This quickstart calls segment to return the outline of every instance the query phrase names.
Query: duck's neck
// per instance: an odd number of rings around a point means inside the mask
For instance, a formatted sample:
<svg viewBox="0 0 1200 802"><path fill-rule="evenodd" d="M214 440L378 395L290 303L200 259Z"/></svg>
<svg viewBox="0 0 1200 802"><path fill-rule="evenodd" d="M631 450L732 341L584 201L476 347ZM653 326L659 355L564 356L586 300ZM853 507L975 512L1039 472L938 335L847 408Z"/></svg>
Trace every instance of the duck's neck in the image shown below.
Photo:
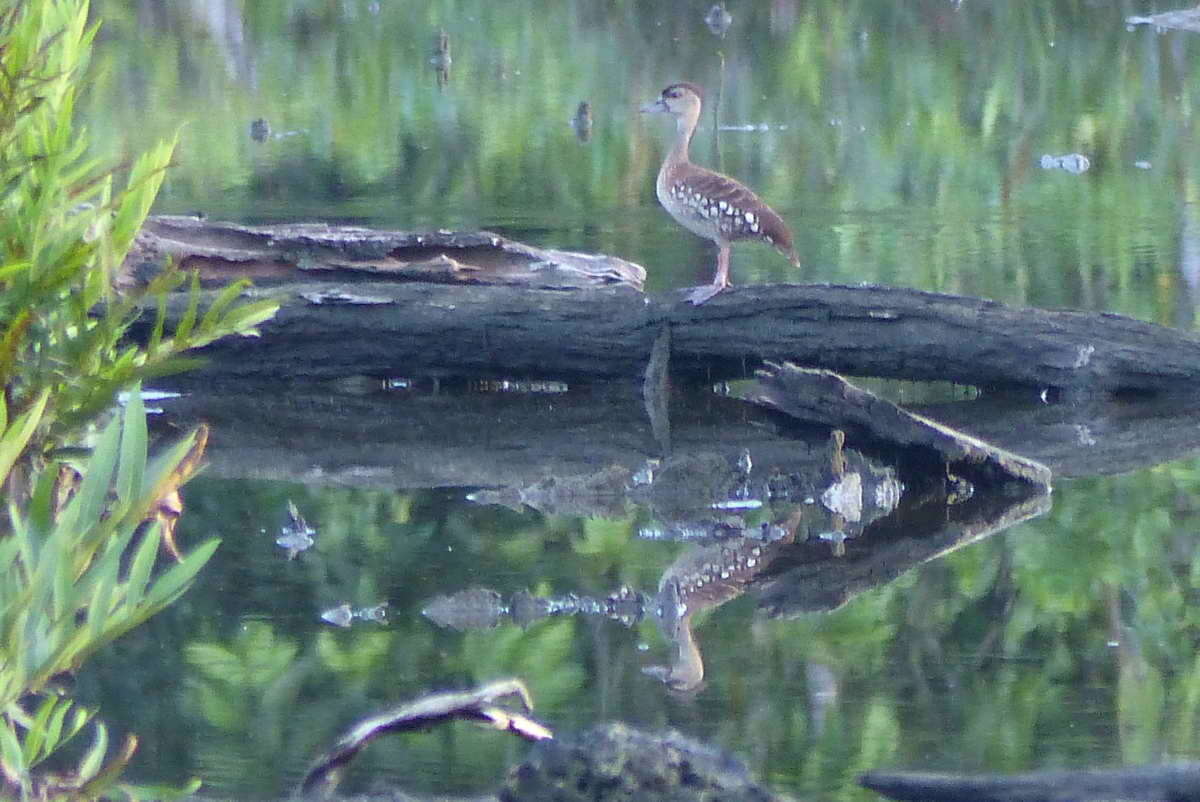
<svg viewBox="0 0 1200 802"><path fill-rule="evenodd" d="M666 160L672 164L684 164L689 163L689 145L697 126L699 117L699 109L676 118L676 135L671 149Z"/></svg>

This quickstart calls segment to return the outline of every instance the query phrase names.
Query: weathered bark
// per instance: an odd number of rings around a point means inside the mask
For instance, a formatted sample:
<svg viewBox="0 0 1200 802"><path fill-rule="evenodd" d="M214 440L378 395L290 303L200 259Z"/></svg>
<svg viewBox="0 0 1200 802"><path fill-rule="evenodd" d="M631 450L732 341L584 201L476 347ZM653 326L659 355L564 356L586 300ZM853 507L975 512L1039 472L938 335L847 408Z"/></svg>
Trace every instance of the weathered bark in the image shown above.
<svg viewBox="0 0 1200 802"><path fill-rule="evenodd" d="M1051 476L1048 468L1035 461L971 437L930 419L919 416L850 383L829 371L802 368L792 365L770 365L758 373L758 382L747 394L750 400L788 414L800 421L821 423L841 429L851 427L876 441L896 449L915 449L927 452L949 469L970 473L972 481L1017 479L1048 488Z"/></svg>
<svg viewBox="0 0 1200 802"><path fill-rule="evenodd" d="M1073 478L1126 473L1200 452L1200 421L1194 396L1178 396L1134 400L1098 399L1076 404L1044 404L1037 401L1018 403L1002 399L988 399L918 407L916 412L1008 450L1035 459L1050 468L1056 478Z"/></svg>
<svg viewBox="0 0 1200 802"><path fill-rule="evenodd" d="M489 232L458 232L443 230L428 232L391 231L313 223L248 226L181 216L153 216L146 220L117 279L119 285L137 285L159 272L168 257L185 270L195 270L206 284L224 284L243 276L266 283L320 280L346 282L364 279L495 285L564 289L618 285L642 289L645 272L641 266L615 257L532 247Z"/></svg>
<svg viewBox="0 0 1200 802"><path fill-rule="evenodd" d="M253 291L278 295L284 303L276 319L261 326L262 338L224 339L203 350L212 363L181 380L208 384L218 380L307 380L360 375L387 377L449 376L586 381L639 377L664 326L670 327L671 375L707 381L747 376L765 360L793 362L849 375L947 381L984 387L1023 387L1081 396L1104 393L1194 391L1200 383L1200 340L1187 333L1113 315L1012 308L994 302L896 288L819 285L752 286L731 290L696 308L684 302L679 292L648 296L630 288L601 288L567 292L508 287L452 286L430 283L322 282ZM177 298L168 319L178 319L184 303Z"/></svg>

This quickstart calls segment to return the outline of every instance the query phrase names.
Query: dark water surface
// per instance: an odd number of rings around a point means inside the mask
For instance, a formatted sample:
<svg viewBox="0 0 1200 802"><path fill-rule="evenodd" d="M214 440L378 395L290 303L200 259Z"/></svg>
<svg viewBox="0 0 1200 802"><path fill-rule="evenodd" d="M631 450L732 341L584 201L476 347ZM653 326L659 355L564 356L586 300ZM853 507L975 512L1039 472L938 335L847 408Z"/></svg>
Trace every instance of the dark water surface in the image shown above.
<svg viewBox="0 0 1200 802"><path fill-rule="evenodd" d="M640 118L635 109L676 79L705 84L723 126L765 125L767 130L714 130L707 114L693 157L747 181L793 225L804 266L799 273L766 247L734 249L735 282L864 281L983 296L1016 304L1110 311L1193 330L1199 268L1195 116L1200 101L1200 37L1125 27L1125 15L1152 11L1145 3L937 0L900 3L732 2L733 26L721 40L702 21L710 3L560 2L101 2L95 83L79 106L102 159L119 162L180 131L178 154L155 211L243 221L338 220L392 228L489 228L541 246L609 252L647 266L649 290L707 281L714 254L657 208L652 180L668 137L665 120ZM220 537L224 543L194 589L177 605L94 660L79 682L110 724L143 736L133 775L146 781L201 776L209 793L262 798L287 791L316 752L358 716L433 688L463 687L514 674L530 684L542 720L565 731L610 718L683 731L735 750L764 781L809 798L871 799L851 782L865 768L1007 771L1200 759L1199 470L1187 459L1120 475L1057 481L1050 513L915 569L831 612L775 621L756 614L752 597L737 598L696 622L708 674L699 692L675 695L640 669L664 662L667 647L656 627L575 615L467 632L440 628L419 613L429 598L471 586L602 597L622 585L652 591L682 546L635 536L649 514L633 506L616 518L578 518L468 503L469 488L340 487L319 470L202 477L188 486L181 541ZM487 789L526 748L515 740L459 725L375 744L356 762L346 785L361 790L380 780L445 793ZM291 499L317 532L315 546L290 562L275 542ZM345 601L358 608L388 601L388 621L335 628L319 614ZM454 64L443 88L429 62L437 31L448 32ZM1042 157L1080 153L1091 163L1085 172L1041 168ZM585 143L568 124L581 100L591 103L594 127ZM259 117L272 129L261 143L249 131ZM1079 431L1082 445L1113 432ZM286 431L298 444L317 432Z"/></svg>

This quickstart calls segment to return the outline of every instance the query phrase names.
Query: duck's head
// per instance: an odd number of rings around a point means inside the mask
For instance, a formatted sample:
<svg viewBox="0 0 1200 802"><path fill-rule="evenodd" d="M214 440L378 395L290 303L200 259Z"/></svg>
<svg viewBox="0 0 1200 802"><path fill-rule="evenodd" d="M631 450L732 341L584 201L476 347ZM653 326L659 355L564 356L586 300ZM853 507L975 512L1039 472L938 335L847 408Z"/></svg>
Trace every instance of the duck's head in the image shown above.
<svg viewBox="0 0 1200 802"><path fill-rule="evenodd" d="M643 105L640 110L643 113L668 113L677 118L684 117L698 117L703 98L703 89L693 84L685 82L681 82L670 85L663 90L656 101Z"/></svg>

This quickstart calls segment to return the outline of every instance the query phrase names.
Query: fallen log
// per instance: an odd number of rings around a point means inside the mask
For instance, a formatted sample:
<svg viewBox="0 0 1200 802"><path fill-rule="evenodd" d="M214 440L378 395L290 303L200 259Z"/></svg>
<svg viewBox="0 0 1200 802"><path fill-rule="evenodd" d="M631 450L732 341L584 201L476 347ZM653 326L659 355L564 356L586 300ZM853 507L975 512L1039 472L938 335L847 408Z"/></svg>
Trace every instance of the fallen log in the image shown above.
<svg viewBox="0 0 1200 802"><path fill-rule="evenodd" d="M774 285L739 287L695 308L680 291L644 295L638 289L640 267L616 260L589 274L586 259L571 269L576 284L585 288L563 291L544 261L529 257L527 246L491 244L498 237L484 233L389 234L402 238L407 250L364 229L324 229L315 244L310 229L278 227L262 231L238 226L233 240L227 224L194 224L210 236L203 240L160 239L140 249L137 272L167 252L185 266L224 264L228 276L259 266L272 283L251 292L279 297L282 305L277 318L261 326L261 339L224 339L203 350L212 360L187 380L309 380L367 374L380 377L486 377L577 382L639 377L648 362L654 343L669 329L671 375L678 379L712 381L745 377L765 361L789 361L853 376L948 381L982 388L1023 388L1075 397L1122 393L1192 391L1200 384L1200 339L1187 333L1111 314L1017 308L986 300L880 286ZM485 286L488 258L504 262L523 247L519 280L500 275L499 286ZM168 323L183 315L183 299L172 302ZM356 259L349 259L336 245L343 237Z"/></svg>
<svg viewBox="0 0 1200 802"><path fill-rule="evenodd" d="M1148 802L1164 802L1200 799L1200 764L1192 762L1173 765L1147 766L1102 770L1053 771L1010 776L992 775L975 776L910 772L870 772L859 777L860 784L892 799L937 802L941 800L970 800L977 802L1083 802L1089 800L1122 800Z"/></svg>
<svg viewBox="0 0 1200 802"><path fill-rule="evenodd" d="M993 398L913 408L915 412L1000 447L1044 463L1058 479L1123 474L1200 452L1200 427L1194 397L1172 396L1146 399L1096 399L1080 404L1045 404L1038 401L1019 403Z"/></svg>

